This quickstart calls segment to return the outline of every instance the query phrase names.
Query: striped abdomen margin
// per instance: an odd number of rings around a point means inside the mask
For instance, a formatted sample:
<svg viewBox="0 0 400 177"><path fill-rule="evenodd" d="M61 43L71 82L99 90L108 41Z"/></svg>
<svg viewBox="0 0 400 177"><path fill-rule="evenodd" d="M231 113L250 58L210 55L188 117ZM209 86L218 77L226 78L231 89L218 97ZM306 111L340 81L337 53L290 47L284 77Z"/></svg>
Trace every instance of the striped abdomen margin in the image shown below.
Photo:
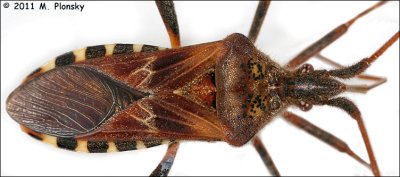
<svg viewBox="0 0 400 177"><path fill-rule="evenodd" d="M167 49L166 48L155 46L143 44L108 44L104 45L90 46L65 53L51 60L42 66L38 68L29 74L24 80L24 82L28 81L44 73L57 67L68 65L90 59L101 57L127 53L150 52Z"/></svg>
<svg viewBox="0 0 400 177"><path fill-rule="evenodd" d="M73 138L69 138L57 137L40 133L35 132L25 127L21 126L22 130L32 137L40 141L42 141L56 147L73 151L79 152L98 153L119 152L132 150L136 150L148 148L164 144L168 144L174 141L166 140L143 140L121 141L93 141L81 140Z"/></svg>

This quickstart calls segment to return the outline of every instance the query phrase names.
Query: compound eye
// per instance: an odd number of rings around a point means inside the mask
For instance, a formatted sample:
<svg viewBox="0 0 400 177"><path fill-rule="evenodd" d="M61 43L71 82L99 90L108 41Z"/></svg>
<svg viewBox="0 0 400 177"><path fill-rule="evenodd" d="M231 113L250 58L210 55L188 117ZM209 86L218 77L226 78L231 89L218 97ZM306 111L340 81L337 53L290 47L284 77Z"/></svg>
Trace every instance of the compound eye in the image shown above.
<svg viewBox="0 0 400 177"><path fill-rule="evenodd" d="M307 63L305 64L304 64L299 68L297 70L298 73L303 73L301 74L308 73L314 71L314 69L312 65Z"/></svg>
<svg viewBox="0 0 400 177"><path fill-rule="evenodd" d="M304 101L300 100L299 102L298 100L297 106L303 111L309 111L312 107L313 105Z"/></svg>
<svg viewBox="0 0 400 177"><path fill-rule="evenodd" d="M269 101L269 108L271 111L275 111L280 109L281 105L281 100L279 96L277 95L275 95L271 97Z"/></svg>

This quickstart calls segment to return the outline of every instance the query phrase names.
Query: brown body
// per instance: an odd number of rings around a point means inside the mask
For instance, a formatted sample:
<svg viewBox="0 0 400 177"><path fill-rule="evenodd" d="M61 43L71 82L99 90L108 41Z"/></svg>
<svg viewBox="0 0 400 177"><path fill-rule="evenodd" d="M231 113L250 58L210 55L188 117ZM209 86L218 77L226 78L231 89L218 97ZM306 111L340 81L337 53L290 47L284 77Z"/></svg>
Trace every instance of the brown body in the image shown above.
<svg viewBox="0 0 400 177"><path fill-rule="evenodd" d="M370 57L366 58L347 68L334 63L336 70L314 70L310 64L302 64L345 33L355 20L384 3L379 3L336 28L302 52L284 67L280 67L267 56L258 51L253 45L269 3L260 2L248 38L240 34L233 34L221 41L180 48L179 32L172 3L158 1L157 5L170 37L172 47L177 49L158 51L156 46L140 46L121 44L93 46L64 54L35 71L7 99L7 111L29 134L36 138L65 149L93 152L106 152L132 150L142 147L150 147L166 142L178 140L170 143L168 151L156 170L151 174L160 175L167 174L178 149L180 140L225 141L232 145L241 146L253 138L253 143L266 165L273 174L279 174L261 141L255 134L279 113L289 122L313 135L342 152L346 153L367 167L371 167L375 175L379 175L379 171L360 112L353 102L345 98L335 96L345 91L364 92L385 82L385 79L360 74L400 37L398 32ZM304 111L310 110L313 105L328 105L342 109L357 121L370 159L370 165L355 154L343 141L315 126L298 116L285 110L288 105L296 105ZM346 85L336 80L355 77L378 81L371 86Z"/></svg>
<svg viewBox="0 0 400 177"><path fill-rule="evenodd" d="M126 53L100 57L89 55L87 60L69 65L63 65L27 81L11 94L7 102L7 111L18 122L32 131L60 137L99 142L145 140L143 141L186 140L225 141L232 145L239 146L244 145L278 113L291 104L296 105L305 111L310 109L313 104L333 104L329 99L346 90L346 86L331 76L345 77L356 70L365 69L367 65L362 61L347 69L326 71L327 70L314 71L311 65L306 64L295 71L284 70L267 56L256 49L249 39L240 34L233 34L220 41L174 49L150 52Z"/></svg>
<svg viewBox="0 0 400 177"><path fill-rule="evenodd" d="M284 72L280 67L265 55L258 51L246 37L240 34L234 34L221 41L161 51L120 54L89 59L69 65L57 67L25 82L11 94L7 102L7 111L15 120L33 131L59 137L96 141L166 140L221 140L237 146L243 145L251 139L286 103L282 101L278 79ZM31 115L24 114L21 109L31 111Z"/></svg>

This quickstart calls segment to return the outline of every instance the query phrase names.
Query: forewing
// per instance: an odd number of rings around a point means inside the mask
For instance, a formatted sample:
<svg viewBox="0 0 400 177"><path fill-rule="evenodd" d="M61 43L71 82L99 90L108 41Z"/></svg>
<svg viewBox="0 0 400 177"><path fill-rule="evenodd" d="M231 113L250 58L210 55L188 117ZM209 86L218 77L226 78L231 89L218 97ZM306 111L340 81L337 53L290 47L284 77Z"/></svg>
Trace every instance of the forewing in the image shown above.
<svg viewBox="0 0 400 177"><path fill-rule="evenodd" d="M78 64L94 69L130 87L141 91L150 93L172 91L184 86L195 78L201 73L206 71L214 67L220 50L221 42L211 42L213 43L208 43L174 49L170 49L159 51L149 52L133 53L109 56L86 61Z"/></svg>
<svg viewBox="0 0 400 177"><path fill-rule="evenodd" d="M207 108L182 96L171 93L162 93L160 94L155 94L149 97L139 100L123 111L116 114L92 133L80 136L77 138L96 140L147 140L151 139L172 140L222 140L223 138L222 128L219 119L217 119L215 110L211 108Z"/></svg>
<svg viewBox="0 0 400 177"><path fill-rule="evenodd" d="M170 139L220 139L220 126L215 117L215 112L206 112L209 108L195 101L186 95L186 97L176 93L182 88L193 82L201 75L214 69L216 61L219 56L221 42L215 42L161 51L146 51L88 58L70 65L57 67L24 83L12 93L7 102L7 111L19 123L37 132L63 137L83 137L87 135L107 133L102 138L111 139L120 137L129 139L136 138L162 137Z"/></svg>

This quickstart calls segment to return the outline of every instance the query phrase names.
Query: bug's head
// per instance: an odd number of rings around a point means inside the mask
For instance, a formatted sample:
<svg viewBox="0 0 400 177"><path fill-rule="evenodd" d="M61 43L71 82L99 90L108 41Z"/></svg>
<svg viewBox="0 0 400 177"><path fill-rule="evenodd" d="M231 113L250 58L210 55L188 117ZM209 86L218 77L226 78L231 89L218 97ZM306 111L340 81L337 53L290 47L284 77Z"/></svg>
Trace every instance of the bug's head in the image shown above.
<svg viewBox="0 0 400 177"><path fill-rule="evenodd" d="M399 39L400 33L396 32L389 40L369 57L365 58L350 66L340 68L331 70L314 70L312 66L308 64L305 64L296 70L289 73L283 80L283 93L285 98L292 104L298 105L304 111L311 109L312 105L321 105L326 104L344 108L345 109L356 106L349 104L344 104L345 101L338 104L334 102L344 98L332 98L335 96L346 91L364 93L373 88L385 82L386 78L381 78L369 76L367 78L364 74L364 79L376 81L376 83L370 86L362 85L348 85L340 82L336 79L347 79L357 77L361 78L361 74L381 55L393 44Z"/></svg>
<svg viewBox="0 0 400 177"><path fill-rule="evenodd" d="M329 74L329 72L325 70L314 70L312 65L308 64L304 64L296 70L286 75L282 80L282 92L283 96L290 104L298 106L301 110L306 111L310 110L312 107L312 105L321 104L346 90L346 85L337 80Z"/></svg>
<svg viewBox="0 0 400 177"><path fill-rule="evenodd" d="M242 145L248 141L277 114L284 109L287 104L283 99L279 85L283 77L287 72L282 68L268 56L257 50L250 40L243 35L239 34L233 34L224 39L222 51L220 57L217 62L215 70L215 75L217 91L217 115L223 121L225 128L224 132L227 132L226 141L233 145Z"/></svg>

